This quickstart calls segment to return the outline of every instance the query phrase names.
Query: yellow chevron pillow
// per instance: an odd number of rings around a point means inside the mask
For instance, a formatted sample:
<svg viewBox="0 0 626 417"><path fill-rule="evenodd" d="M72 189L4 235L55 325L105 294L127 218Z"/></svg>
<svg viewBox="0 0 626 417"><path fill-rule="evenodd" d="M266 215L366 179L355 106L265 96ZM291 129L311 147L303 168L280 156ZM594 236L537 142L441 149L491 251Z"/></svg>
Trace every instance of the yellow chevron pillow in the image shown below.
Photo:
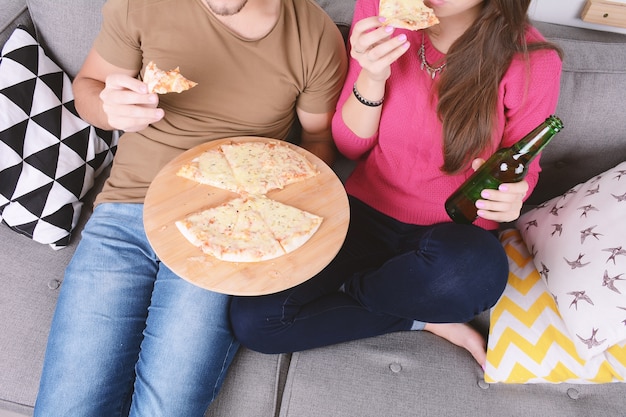
<svg viewBox="0 0 626 417"><path fill-rule="evenodd" d="M510 229L501 233L500 238L509 259L510 270L508 282L503 294L490 313L490 326L485 374L485 381L491 383L501 382L506 383L591 383L626 382L626 343L616 344L604 352L588 360L584 360L578 355L573 341L543 280L538 272L518 230Z"/></svg>

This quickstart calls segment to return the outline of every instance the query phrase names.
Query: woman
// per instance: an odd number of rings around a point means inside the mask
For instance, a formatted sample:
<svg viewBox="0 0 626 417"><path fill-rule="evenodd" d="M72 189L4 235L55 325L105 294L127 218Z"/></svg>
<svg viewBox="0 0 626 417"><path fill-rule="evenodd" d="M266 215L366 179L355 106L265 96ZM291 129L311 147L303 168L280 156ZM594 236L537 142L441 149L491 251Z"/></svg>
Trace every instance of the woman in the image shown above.
<svg viewBox="0 0 626 417"><path fill-rule="evenodd" d="M386 26L384 18L378 17L378 0L357 0L350 40L352 61L333 121L333 132L338 149L358 164L346 183L351 205L351 221L345 244L331 264L315 277L297 287L269 296L233 299L230 315L236 336L249 348L267 353L295 351L397 331L425 329L467 349L483 368L486 359L485 342L481 335L466 323L495 304L507 283L508 262L496 234L498 223L518 219L522 204L536 184L540 169L536 158L525 180L518 183L501 185L498 190L484 190L477 204L479 217L473 225L452 224L444 209L444 201L494 150L511 145L552 114L557 105L561 68L560 53L529 24L527 12L531 0L426 0L441 22L425 31L407 31Z"/></svg>

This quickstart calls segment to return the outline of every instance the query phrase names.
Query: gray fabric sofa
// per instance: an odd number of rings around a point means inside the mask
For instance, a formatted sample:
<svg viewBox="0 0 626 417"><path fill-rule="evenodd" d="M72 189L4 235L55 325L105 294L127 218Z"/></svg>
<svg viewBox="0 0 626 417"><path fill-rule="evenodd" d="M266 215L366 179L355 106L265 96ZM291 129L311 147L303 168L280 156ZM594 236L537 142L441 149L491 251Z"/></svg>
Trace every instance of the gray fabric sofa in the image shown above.
<svg viewBox="0 0 626 417"><path fill-rule="evenodd" d="M285 355L265 355L240 349L219 397L207 412L206 417L280 417L483 416L626 416L626 384L486 384L482 372L467 352L425 332L407 332ZM616 34L538 23L539 28L550 39L560 44L566 53L558 113L567 127L545 151L542 162L544 173L528 204L537 204L562 193L570 187L626 160L626 36ZM0 417L32 415L50 322L64 270L79 239L79 229L90 213L91 202L106 173L85 200L81 220L69 247L57 251L17 234L4 225L0 225ZM71 76L75 75L99 27L101 1L4 0L0 12L0 46L19 23L36 29L38 38L50 55ZM336 23L346 29L351 19L354 0L319 0ZM485 313L475 320L476 326L487 335L489 315ZM336 168L342 172L350 168L340 165Z"/></svg>

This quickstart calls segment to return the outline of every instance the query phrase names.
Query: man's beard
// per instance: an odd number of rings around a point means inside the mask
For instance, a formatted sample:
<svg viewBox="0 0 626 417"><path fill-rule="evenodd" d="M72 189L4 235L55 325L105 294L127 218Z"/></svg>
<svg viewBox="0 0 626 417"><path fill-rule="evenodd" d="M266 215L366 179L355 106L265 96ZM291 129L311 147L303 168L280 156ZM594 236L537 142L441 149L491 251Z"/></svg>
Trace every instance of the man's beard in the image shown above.
<svg viewBox="0 0 626 417"><path fill-rule="evenodd" d="M234 15L240 12L244 8L248 1L249 0L239 0L236 4L224 6L222 2L211 0L206 0L206 4L213 13L219 16L223 16L225 17ZM221 4L215 4L219 2Z"/></svg>

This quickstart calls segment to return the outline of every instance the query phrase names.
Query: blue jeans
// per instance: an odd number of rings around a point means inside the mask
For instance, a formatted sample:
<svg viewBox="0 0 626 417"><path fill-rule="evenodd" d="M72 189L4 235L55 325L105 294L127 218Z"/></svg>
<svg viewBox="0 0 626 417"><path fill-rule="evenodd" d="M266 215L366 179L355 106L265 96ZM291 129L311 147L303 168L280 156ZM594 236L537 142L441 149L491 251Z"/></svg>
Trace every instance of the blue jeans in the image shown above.
<svg viewBox="0 0 626 417"><path fill-rule="evenodd" d="M411 329L417 323L457 323L466 322L494 305L504 290L508 276L508 262L504 251L495 234L475 226L444 223L427 226L419 226L402 223L375 210L356 199L350 198L351 211L350 224L346 240L335 259L315 277L295 287L276 294L258 297L234 297L231 306L231 323L236 336L244 346L265 353L293 352L351 340Z"/></svg>
<svg viewBox="0 0 626 417"><path fill-rule="evenodd" d="M97 206L83 232L82 239L66 271L51 328L35 412L37 417L107 417L126 416L201 417L217 393L238 346L230 328L227 315L230 297L199 288L181 279L160 262L150 246L143 228L141 204L106 203Z"/></svg>

